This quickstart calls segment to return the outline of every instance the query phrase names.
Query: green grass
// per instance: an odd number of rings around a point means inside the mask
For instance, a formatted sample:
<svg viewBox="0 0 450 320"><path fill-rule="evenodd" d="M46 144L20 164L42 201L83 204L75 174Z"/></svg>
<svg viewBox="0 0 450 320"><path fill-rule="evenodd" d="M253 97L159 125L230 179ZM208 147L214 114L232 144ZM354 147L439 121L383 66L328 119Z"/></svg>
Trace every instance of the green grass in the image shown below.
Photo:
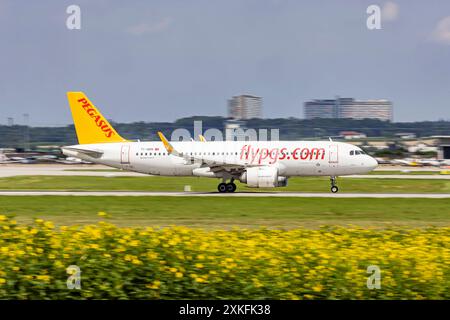
<svg viewBox="0 0 450 320"><path fill-rule="evenodd" d="M49 219L60 225L95 223L102 219L98 215L98 211L106 211L110 216L109 221L117 225L130 226L155 226L180 225L207 228L218 228L235 226L252 227L264 226L290 228L302 226L315 228L321 225L344 225L379 226L383 227L395 225L422 226L435 225L440 226L450 224L450 199L414 199L339 198L335 199L325 198L285 198L277 197L265 198L243 197L226 198L208 197L90 197L58 196L0 196L0 214L14 215L19 222L29 223L35 218Z"/></svg>
<svg viewBox="0 0 450 320"><path fill-rule="evenodd" d="M393 171L387 170L374 170L376 171L372 171L369 173L367 174L374 175L440 175L440 171L418 171L412 170L408 171L392 170Z"/></svg>
<svg viewBox="0 0 450 320"><path fill-rule="evenodd" d="M82 191L97 191L116 190L131 191L183 191L185 185L190 185L193 191L215 192L219 181L215 179L191 177L161 177L157 176L141 177L100 177L78 176L15 176L17 177L0 178L0 190L59 190ZM338 182L340 192L379 193L450 193L450 180L414 179L394 179L340 178ZM253 192L262 191L301 192L329 192L330 185L328 177L296 177L289 180L288 188L260 189L248 188L243 184L238 183L238 191L249 191Z"/></svg>

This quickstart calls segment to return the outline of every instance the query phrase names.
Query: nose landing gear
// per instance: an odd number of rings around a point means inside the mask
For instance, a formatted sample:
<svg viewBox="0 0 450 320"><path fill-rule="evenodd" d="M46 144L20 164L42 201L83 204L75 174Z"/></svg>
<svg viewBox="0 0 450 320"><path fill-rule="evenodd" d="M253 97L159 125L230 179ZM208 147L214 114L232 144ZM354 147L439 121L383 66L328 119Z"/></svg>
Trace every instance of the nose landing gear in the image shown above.
<svg viewBox="0 0 450 320"><path fill-rule="evenodd" d="M339 189L338 188L336 182L336 176L332 176L330 177L331 185L331 192L333 193L337 193Z"/></svg>
<svg viewBox="0 0 450 320"><path fill-rule="evenodd" d="M234 179L231 179L230 183L223 182L218 185L218 191L221 193L231 193L235 192L237 187L235 183L234 184Z"/></svg>

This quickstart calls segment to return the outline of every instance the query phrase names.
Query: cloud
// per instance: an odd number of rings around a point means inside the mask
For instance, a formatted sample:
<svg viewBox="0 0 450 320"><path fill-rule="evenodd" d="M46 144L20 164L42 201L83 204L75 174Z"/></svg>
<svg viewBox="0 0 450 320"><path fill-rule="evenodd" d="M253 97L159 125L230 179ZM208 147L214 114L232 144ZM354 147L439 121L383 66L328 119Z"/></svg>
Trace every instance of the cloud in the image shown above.
<svg viewBox="0 0 450 320"><path fill-rule="evenodd" d="M437 42L440 43L446 44L450 44L450 16L447 16L439 21L436 26L433 32L432 33L432 39Z"/></svg>
<svg viewBox="0 0 450 320"><path fill-rule="evenodd" d="M127 29L127 32L133 35L138 36L148 34L152 34L159 33L165 30L172 24L173 20L173 19L169 17L165 17L165 18L158 22L153 24L146 23L146 22L142 23L132 26Z"/></svg>
<svg viewBox="0 0 450 320"><path fill-rule="evenodd" d="M393 21L397 19L399 11L399 7L396 3L389 1L390 2L386 2L382 7L381 14L383 20L388 21Z"/></svg>

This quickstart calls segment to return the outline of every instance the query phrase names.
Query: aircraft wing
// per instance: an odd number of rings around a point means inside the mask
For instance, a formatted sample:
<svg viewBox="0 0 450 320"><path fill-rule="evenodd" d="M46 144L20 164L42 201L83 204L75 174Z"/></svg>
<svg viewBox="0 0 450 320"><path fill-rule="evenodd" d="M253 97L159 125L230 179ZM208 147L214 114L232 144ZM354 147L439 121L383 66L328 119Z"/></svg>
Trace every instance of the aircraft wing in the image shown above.
<svg viewBox="0 0 450 320"><path fill-rule="evenodd" d="M223 161L216 159L207 159L180 152L175 149L161 132L157 132L166 149L168 153L176 156L184 158L188 164L201 163L201 167L209 167L211 171L216 172L226 171L229 172L243 172L247 167L252 166L259 166L257 165L245 165L240 162L236 161Z"/></svg>

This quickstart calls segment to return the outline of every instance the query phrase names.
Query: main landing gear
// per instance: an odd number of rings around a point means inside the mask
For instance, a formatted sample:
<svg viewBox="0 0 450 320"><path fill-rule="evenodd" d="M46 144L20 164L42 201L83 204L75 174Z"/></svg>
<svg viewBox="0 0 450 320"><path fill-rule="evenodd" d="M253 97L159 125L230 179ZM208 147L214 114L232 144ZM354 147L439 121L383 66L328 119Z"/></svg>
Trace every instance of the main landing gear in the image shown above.
<svg viewBox="0 0 450 320"><path fill-rule="evenodd" d="M331 185L331 192L333 193L337 193L339 189L338 188L336 184L336 176L332 176L330 177Z"/></svg>
<svg viewBox="0 0 450 320"><path fill-rule="evenodd" d="M236 188L237 188L235 183L234 182L233 183L234 179L231 179L230 183L227 183L223 182L218 185L218 191L221 193L227 193L225 192L231 193L235 192Z"/></svg>

